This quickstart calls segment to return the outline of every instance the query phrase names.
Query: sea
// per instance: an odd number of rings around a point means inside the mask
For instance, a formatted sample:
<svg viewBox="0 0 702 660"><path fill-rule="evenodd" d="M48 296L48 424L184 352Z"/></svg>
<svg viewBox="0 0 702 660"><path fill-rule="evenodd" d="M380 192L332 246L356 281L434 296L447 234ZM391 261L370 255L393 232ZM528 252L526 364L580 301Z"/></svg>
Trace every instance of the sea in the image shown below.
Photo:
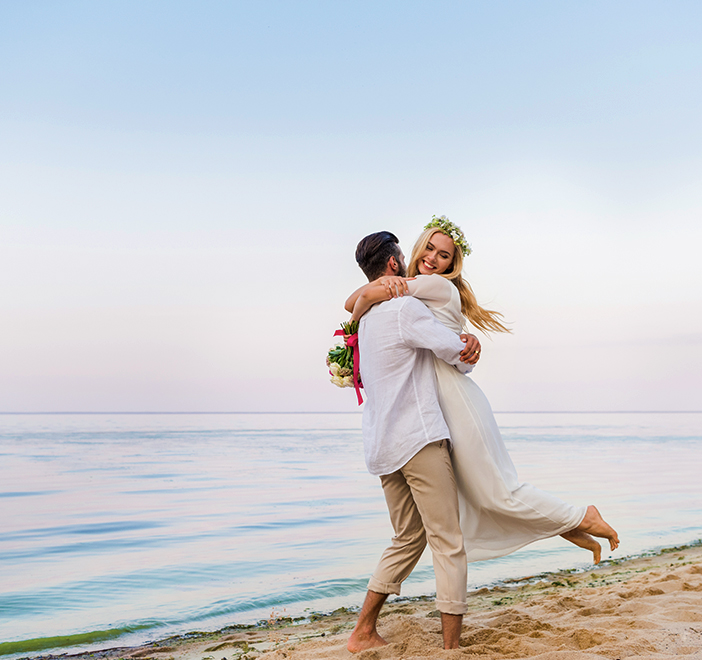
<svg viewBox="0 0 702 660"><path fill-rule="evenodd" d="M137 644L187 632L213 630L283 617L303 617L361 605L368 579L392 534L379 479L368 474L363 461L360 413L273 414L0 414L0 655L7 659ZM574 504L595 504L621 535L621 547L613 553L605 549L604 558L619 558L700 541L702 531L702 412L502 412L495 415L521 478ZM537 542L509 556L469 565L469 590L548 571L589 568L590 554L558 538ZM403 596L431 595L436 587L428 551L403 587Z"/></svg>

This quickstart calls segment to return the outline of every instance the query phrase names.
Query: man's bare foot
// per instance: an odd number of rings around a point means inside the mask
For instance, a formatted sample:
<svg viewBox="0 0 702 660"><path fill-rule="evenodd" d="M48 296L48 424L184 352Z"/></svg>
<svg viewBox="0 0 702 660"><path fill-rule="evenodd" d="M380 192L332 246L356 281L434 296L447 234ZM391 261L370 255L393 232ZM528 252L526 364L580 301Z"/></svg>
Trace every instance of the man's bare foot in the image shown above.
<svg viewBox="0 0 702 660"><path fill-rule="evenodd" d="M463 615L454 615L441 612L442 629L442 633L445 650L459 648L460 644L460 637L462 630L462 625Z"/></svg>
<svg viewBox="0 0 702 660"><path fill-rule="evenodd" d="M360 631L354 630L351 635L347 644L347 648L351 653L355 653L369 649L386 645L388 644L375 630L370 634L362 634Z"/></svg>
<svg viewBox="0 0 702 660"><path fill-rule="evenodd" d="M350 652L355 653L369 649L386 645L388 644L378 633L376 627L377 621L382 607L388 595L368 590L356 625L347 643L347 648Z"/></svg>
<svg viewBox="0 0 702 660"><path fill-rule="evenodd" d="M601 559L601 546L590 534L576 529L562 534L561 537L582 548L589 550L593 553L593 560L594 564L598 564Z"/></svg>
<svg viewBox="0 0 702 660"><path fill-rule="evenodd" d="M611 550L615 550L619 545L619 538L617 533L609 524L605 522L601 515L595 506L590 505L582 522L574 531L583 532L590 534L594 536L608 539Z"/></svg>

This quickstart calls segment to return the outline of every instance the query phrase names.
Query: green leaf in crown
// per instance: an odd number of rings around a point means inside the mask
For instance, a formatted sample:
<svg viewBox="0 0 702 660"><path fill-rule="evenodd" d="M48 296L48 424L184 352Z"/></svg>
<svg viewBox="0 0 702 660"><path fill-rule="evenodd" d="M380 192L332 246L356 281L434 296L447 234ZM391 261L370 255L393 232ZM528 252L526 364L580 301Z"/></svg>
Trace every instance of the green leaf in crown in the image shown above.
<svg viewBox="0 0 702 660"><path fill-rule="evenodd" d="M433 215L431 220L424 228L425 230L434 227L441 230L445 234L449 236L453 241L455 246L460 249L464 257L466 257L471 254L472 250L466 240L462 230L444 215L438 217Z"/></svg>

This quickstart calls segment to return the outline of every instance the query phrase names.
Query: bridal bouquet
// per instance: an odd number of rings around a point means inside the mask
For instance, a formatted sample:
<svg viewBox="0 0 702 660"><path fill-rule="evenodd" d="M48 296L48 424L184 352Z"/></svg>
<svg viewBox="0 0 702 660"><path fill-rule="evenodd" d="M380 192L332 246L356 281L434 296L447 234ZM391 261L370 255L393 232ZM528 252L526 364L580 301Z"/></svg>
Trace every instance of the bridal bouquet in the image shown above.
<svg viewBox="0 0 702 660"><path fill-rule="evenodd" d="M343 342L338 344L329 350L326 361L331 377L331 382L338 387L354 387L354 356L356 341L352 341L349 345L345 338ZM349 338L357 336L358 326L358 321L349 321L341 324L342 331L338 331L334 334L348 336ZM359 387L361 385L359 376L358 381Z"/></svg>
<svg viewBox="0 0 702 660"><path fill-rule="evenodd" d="M357 397L358 405L362 404L363 400L360 390L363 387L359 371L358 332L358 321L351 321L340 324L342 329L335 332L335 336L344 335L344 342L333 347L329 350L326 361L331 377L331 382L339 387L354 387Z"/></svg>

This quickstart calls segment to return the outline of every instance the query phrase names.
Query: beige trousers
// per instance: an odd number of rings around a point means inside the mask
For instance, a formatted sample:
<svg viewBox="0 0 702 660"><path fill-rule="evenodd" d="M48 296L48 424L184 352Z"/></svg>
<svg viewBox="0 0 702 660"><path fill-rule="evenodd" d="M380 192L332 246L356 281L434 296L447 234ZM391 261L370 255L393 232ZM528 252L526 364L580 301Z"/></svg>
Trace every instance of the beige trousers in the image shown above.
<svg viewBox="0 0 702 660"><path fill-rule="evenodd" d="M432 552L437 594L436 604L439 612L458 615L466 613L467 564L463 535L460 528L456 485L447 440L428 444L396 472L380 477L395 534L391 546L385 550L368 586L369 590L383 594L400 594L401 584L413 570L428 542Z"/></svg>

